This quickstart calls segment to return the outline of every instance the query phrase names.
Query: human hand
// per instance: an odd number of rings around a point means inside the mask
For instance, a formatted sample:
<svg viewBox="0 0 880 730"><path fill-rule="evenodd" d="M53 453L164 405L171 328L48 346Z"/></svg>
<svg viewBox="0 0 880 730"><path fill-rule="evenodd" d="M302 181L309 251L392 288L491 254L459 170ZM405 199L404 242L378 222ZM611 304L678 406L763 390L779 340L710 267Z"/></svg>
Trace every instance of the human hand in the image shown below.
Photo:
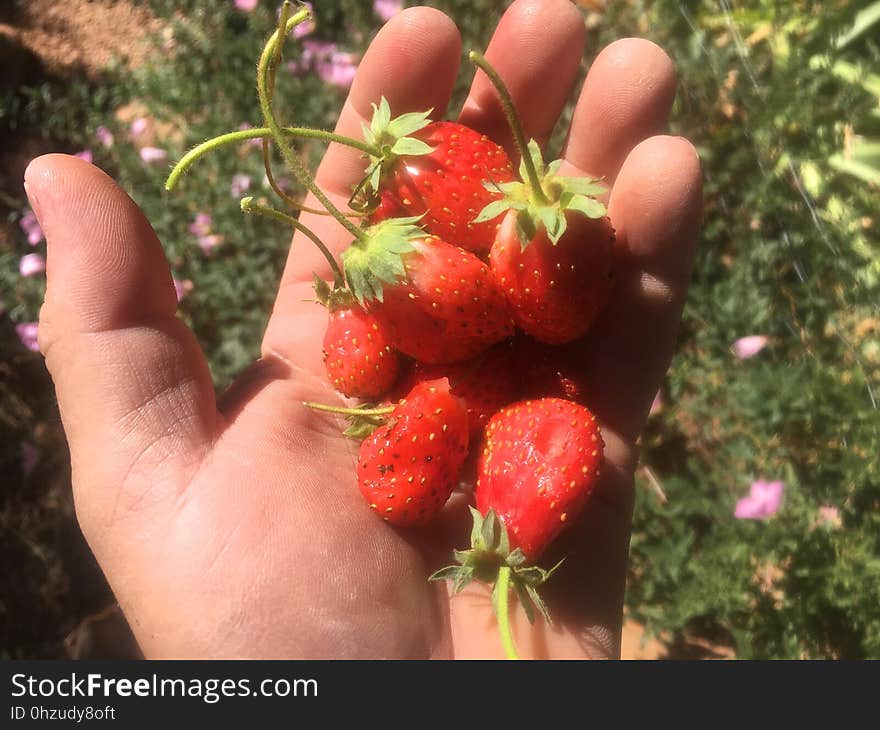
<svg viewBox="0 0 880 730"><path fill-rule="evenodd" d="M101 171L76 158L51 154L30 163L24 184L48 241L48 286L39 326L40 345L53 378L72 459L74 495L79 522L147 657L428 658L503 656L486 588L476 585L450 599L447 586L425 580L468 535L465 494L455 495L431 534L394 530L368 510L354 483L355 445L340 436L338 422L304 408L303 400L331 402L335 396L324 375L320 347L327 311L310 303L312 272L327 275L326 263L307 241L295 237L262 346L262 358L216 399L207 364L193 335L178 318L169 267L155 234L135 204ZM555 546L569 557L545 589L554 625L529 625L518 610L511 619L522 657L600 657L617 655L638 436L671 355L700 221L700 169L695 150L683 139L660 136L674 97L673 65L660 49L647 41L627 39L605 48L590 70L572 121L562 174L589 174L613 185L607 207L617 230L615 291L604 315L583 343L583 366L596 391L590 405L603 425L607 466L583 514ZM356 137L372 103L384 94L396 113L432 108L441 117L458 71L461 43L455 24L436 10L413 7L384 25L362 61L336 130ZM486 54L508 84L528 135L546 142L570 91L584 47L581 15L566 0L517 0L505 14ZM513 149L504 117L488 80L479 73L460 120ZM364 171L357 152L331 144L317 174L318 184L341 206ZM333 219L305 215L301 218L338 254L349 241Z"/></svg>

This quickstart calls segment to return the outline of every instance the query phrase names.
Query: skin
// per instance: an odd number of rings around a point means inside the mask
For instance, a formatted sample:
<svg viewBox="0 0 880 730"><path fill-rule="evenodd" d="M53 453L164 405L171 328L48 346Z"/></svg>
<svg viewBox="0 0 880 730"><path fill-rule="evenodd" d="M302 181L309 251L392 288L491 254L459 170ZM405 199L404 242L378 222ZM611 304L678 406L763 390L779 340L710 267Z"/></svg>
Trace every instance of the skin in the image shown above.
<svg viewBox="0 0 880 730"><path fill-rule="evenodd" d="M77 518L147 657L501 657L502 652L486 589L476 586L451 599L444 584L427 584L427 573L448 561L451 546L465 546L468 529L464 495L453 498L432 533L397 531L374 517L354 486L355 445L340 437L337 419L305 410L302 400L337 401L324 376L320 348L327 312L308 302L312 272L329 273L312 245L295 237L262 346L262 357L222 396L216 397L203 353L193 335L175 315L176 301L167 261L152 228L134 203L100 170L76 158L51 154L30 163L25 186L48 241L48 289L40 319L39 342L52 375L70 448ZM698 156L686 140L662 135L676 84L672 63L660 48L644 40L623 39L602 50L584 83L565 148L566 173L602 176L613 185L608 205L617 233L618 279L611 304L584 345L583 366L598 388L592 405L604 427L607 463L597 493L554 550L569 557L545 592L555 624L529 626L518 606L511 607L514 635L522 657L617 657L638 437L671 356L700 222L701 178ZM441 118L459 65L461 42L453 22L437 10L411 7L382 27L362 62L336 129L354 137L383 93L396 113L433 107ZM529 137L547 139L575 80L585 38L580 14L566 0L518 0L505 12L486 54L508 83ZM511 146L500 108L485 78L479 73L460 120ZM357 153L331 144L316 178L340 206L363 171ZM331 219L302 216L336 253L349 243L343 229Z"/></svg>

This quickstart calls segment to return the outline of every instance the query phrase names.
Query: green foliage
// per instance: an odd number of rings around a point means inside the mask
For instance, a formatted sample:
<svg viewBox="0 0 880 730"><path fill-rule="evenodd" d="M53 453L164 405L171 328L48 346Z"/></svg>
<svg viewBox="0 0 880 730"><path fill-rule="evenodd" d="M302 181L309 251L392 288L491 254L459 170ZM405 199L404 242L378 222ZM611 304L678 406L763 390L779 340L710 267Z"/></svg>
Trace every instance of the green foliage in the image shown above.
<svg viewBox="0 0 880 730"><path fill-rule="evenodd" d="M880 252L875 141L880 135L876 73L880 50L870 22L876 3L749 0L634 0L611 3L590 29L590 49L627 35L649 36L676 60L680 80L672 130L695 141L705 170L705 225L675 359L663 389L663 409L652 418L643 442L643 461L652 471L639 473L627 601L628 612L657 634L672 638L695 634L731 644L740 657L880 657L880 312ZM111 67L101 81L21 90L0 105L0 131L34 130L71 152L91 145L98 164L117 178L143 208L163 242L176 277L195 283L180 308L206 350L218 388L225 385L255 357L287 253L290 231L272 221L242 214L229 188L234 174L249 175L255 200L268 196L259 151L250 146L228 147L199 161L171 195L161 189L168 165L144 165L128 135L128 121L114 121L113 111L129 101L139 102L161 132L155 143L175 159L192 145L245 122L260 125L255 87L256 52L275 24L272 2L247 15L221 0L154 0L151 4L173 30L156 42L169 44L152 63L130 74ZM277 95L280 123L330 127L345 95L313 74L295 75L280 69ZM337 41L344 50L363 52L379 24L368 1L317 2L318 38ZM31 250L21 238L0 248L0 289L8 318L17 323L37 318L43 281L17 277L18 257ZM456 19L464 35L463 53L484 47L506 4L503 0L438 0L429 3ZM779 513L767 521L736 520L733 505L757 478L785 481L785 500ZM213 214L213 231L226 240L207 257L186 228L199 210ZM729 349L737 337L766 334L769 346L752 359L738 360ZM450 112L457 113L474 72L465 55ZM94 145L94 131L99 124L110 126L118 142L108 150ZM545 155L557 157L571 110L569 106ZM320 143L298 145L312 166L321 154ZM820 517L823 505L838 509L841 525ZM24 198L4 202L14 225ZM661 485L665 503L645 487L649 481Z"/></svg>

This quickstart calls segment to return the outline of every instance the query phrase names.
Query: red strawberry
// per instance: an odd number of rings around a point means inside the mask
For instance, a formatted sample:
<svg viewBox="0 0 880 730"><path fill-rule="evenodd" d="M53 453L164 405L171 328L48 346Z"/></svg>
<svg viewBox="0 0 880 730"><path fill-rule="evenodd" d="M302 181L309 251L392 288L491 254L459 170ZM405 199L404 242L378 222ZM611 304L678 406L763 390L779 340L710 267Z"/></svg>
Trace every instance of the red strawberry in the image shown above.
<svg viewBox="0 0 880 730"><path fill-rule="evenodd" d="M323 342L323 355L328 377L335 389L349 397L376 398L387 392L395 382L400 368L399 354L391 346L385 330L374 317L356 303L342 308L330 310L328 323Z"/></svg>
<svg viewBox="0 0 880 730"><path fill-rule="evenodd" d="M357 469L359 489L373 510L387 521L397 525L406 526L426 523L438 514L458 482L461 467L467 454L468 429L467 414L463 404L451 394L448 381L441 379L419 383L395 408L386 422L363 441L359 454Z"/></svg>
<svg viewBox="0 0 880 730"><path fill-rule="evenodd" d="M383 98L378 106L374 106L374 116L370 126L364 130L366 141L379 149L381 154L371 156L372 170L371 184L381 195L382 204L371 220L377 222L388 217L389 197L393 199L405 216L423 216L420 221L425 230L453 244L477 253L487 253L499 226L493 221L473 222L478 213L499 195L485 183L502 183L514 180L514 172L506 152L485 136L461 124L446 121L429 122L428 113L412 113L391 119L387 101Z"/></svg>
<svg viewBox="0 0 880 730"><path fill-rule="evenodd" d="M369 309L387 329L393 345L405 354L427 363L449 363L470 358L512 334L513 326L505 298L487 266L474 254L423 233L410 219L390 219L370 228L342 254L348 284L359 301L370 301Z"/></svg>
<svg viewBox="0 0 880 730"><path fill-rule="evenodd" d="M575 520L595 486L602 461L604 444L594 415L583 406L556 397L532 401L523 401L503 409L491 419L486 429L486 441L479 460L476 493L477 508L485 515L492 509L507 528L511 547L520 547L529 560L535 560L563 528Z"/></svg>
<svg viewBox="0 0 880 730"><path fill-rule="evenodd" d="M612 284L612 252L615 235L609 219L605 217L596 219L570 214L566 233L555 244L549 239L546 229L542 227L524 247L517 232L518 213L510 211L504 219L490 254L490 262L494 275L505 292L515 321L522 330L542 342L553 344L570 342L579 338L588 331L607 302Z"/></svg>
<svg viewBox="0 0 880 730"><path fill-rule="evenodd" d="M523 399L536 399L550 397L566 399L585 405L588 391L583 364L579 354L578 343L554 346L541 343L525 335L521 335L513 341L513 356L514 368L519 380L519 397Z"/></svg>
<svg viewBox="0 0 880 730"><path fill-rule="evenodd" d="M516 399L518 390L510 348L507 343L500 343L471 360L443 365L429 365L417 362L405 380L413 384L446 376L451 386L452 393L463 401L467 409L471 439L479 434L493 414Z"/></svg>

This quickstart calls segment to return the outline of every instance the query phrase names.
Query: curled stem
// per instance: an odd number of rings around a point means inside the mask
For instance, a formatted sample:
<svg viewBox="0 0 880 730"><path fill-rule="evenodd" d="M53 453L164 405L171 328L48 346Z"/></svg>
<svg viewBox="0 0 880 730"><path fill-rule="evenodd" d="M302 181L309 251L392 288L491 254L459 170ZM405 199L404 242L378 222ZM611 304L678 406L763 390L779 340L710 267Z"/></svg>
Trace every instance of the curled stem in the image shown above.
<svg viewBox="0 0 880 730"><path fill-rule="evenodd" d="M338 264L329 250L319 237L294 217L270 207L254 203L252 197L246 197L241 200L241 211L248 213L255 213L287 224L306 235L319 249L330 265L334 275L334 284L338 287L344 286L344 277Z"/></svg>
<svg viewBox="0 0 880 730"><path fill-rule="evenodd" d="M320 189L285 137L274 115L269 87L270 65L273 59L279 58L285 37L296 25L310 18L310 11L305 7L290 17L290 0L285 0L281 12L279 27L266 44L261 55L258 67L257 80L260 107L267 125L286 163L299 182L311 192L315 197L356 240L363 240L366 236L363 230L356 226L344 216Z"/></svg>
<svg viewBox="0 0 880 730"><path fill-rule="evenodd" d="M510 95L509 91L498 73L489 63L482 54L472 50L469 54L469 59L487 75L499 95L504 113L508 121L518 151L525 167L532 192L538 203L545 204L549 202L542 188L533 162L528 150L523 130Z"/></svg>
<svg viewBox="0 0 880 730"><path fill-rule="evenodd" d="M500 635L507 659L519 659L512 636L509 620L509 596L511 568L506 565L499 568L495 590L497 592L496 611Z"/></svg>
<svg viewBox="0 0 880 730"><path fill-rule="evenodd" d="M189 167L200 158L211 151L227 145L234 144L253 139L263 139L272 137L272 130L267 127L262 127L225 133L199 144L186 153L175 166L169 175L165 184L166 190L172 190ZM359 149L367 154L371 154L375 152L374 148L357 140L323 130L304 127L281 127L282 133L295 138L316 139L328 142L335 142Z"/></svg>

